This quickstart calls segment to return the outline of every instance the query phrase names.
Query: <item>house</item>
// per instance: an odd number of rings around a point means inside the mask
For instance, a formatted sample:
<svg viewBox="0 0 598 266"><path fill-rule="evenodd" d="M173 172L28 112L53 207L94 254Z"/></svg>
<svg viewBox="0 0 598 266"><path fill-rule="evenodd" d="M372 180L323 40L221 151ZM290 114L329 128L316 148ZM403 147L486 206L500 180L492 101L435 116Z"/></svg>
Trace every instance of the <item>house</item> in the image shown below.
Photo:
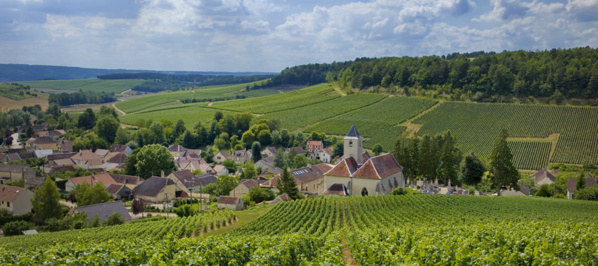
<svg viewBox="0 0 598 266"><path fill-rule="evenodd" d="M112 156L106 161L107 163L120 164L124 164L127 157L128 156L124 153L119 153Z"/></svg>
<svg viewBox="0 0 598 266"><path fill-rule="evenodd" d="M105 158L108 154L109 152L109 150L105 149L96 149L96 151L94 152L97 156L101 158Z"/></svg>
<svg viewBox="0 0 598 266"><path fill-rule="evenodd" d="M9 153L5 153L3 157L2 158L1 162L4 163L21 161L22 159L19 152L11 152Z"/></svg>
<svg viewBox="0 0 598 266"><path fill-rule="evenodd" d="M554 183L554 182L556 178L546 169L541 169L539 170L530 176L530 177L534 179L537 185L540 186L544 184L549 184L547 185Z"/></svg>
<svg viewBox="0 0 598 266"><path fill-rule="evenodd" d="M170 201L176 198L176 185L172 180L161 177L153 176L151 177L135 187L133 190L133 194L135 198L139 198L150 202L157 203Z"/></svg>
<svg viewBox="0 0 598 266"><path fill-rule="evenodd" d="M567 181L567 198L569 199L573 199L575 190L577 189L577 183L578 179L576 178L568 178ZM589 177L586 177L585 182L585 187L591 187L595 185L598 185L598 179Z"/></svg>
<svg viewBox="0 0 598 266"><path fill-rule="evenodd" d="M168 147L169 154L170 153L174 159L182 157L186 154L187 148L184 147L180 145L172 145Z"/></svg>
<svg viewBox="0 0 598 266"><path fill-rule="evenodd" d="M92 168L96 168L101 167L101 166L104 162L102 158L90 150L81 150L71 157L71 158L75 163L78 166L87 169Z"/></svg>
<svg viewBox="0 0 598 266"><path fill-rule="evenodd" d="M265 148L263 152L262 150L262 157L274 157L276 153L276 148L271 146L269 146Z"/></svg>
<svg viewBox="0 0 598 266"><path fill-rule="evenodd" d="M33 197L33 192L27 189L19 187L2 185L0 188L0 208L10 211L14 215L20 215L32 212L32 205L31 200Z"/></svg>
<svg viewBox="0 0 598 266"><path fill-rule="evenodd" d="M171 173L167 178L168 178L174 181L177 187L177 190L183 191L188 194L190 194L194 192L197 193L201 191L203 187L209 184L216 183L217 179L215 175L210 174L206 174L199 176L195 176L190 172L186 170Z"/></svg>
<svg viewBox="0 0 598 266"><path fill-rule="evenodd" d="M221 164L224 160L228 159L232 159L231 155L227 154L229 153L224 150L220 150L215 156L214 154L213 161L216 163Z"/></svg>
<svg viewBox="0 0 598 266"><path fill-rule="evenodd" d="M45 137L40 137L33 139L31 139L27 141L30 147L31 146L38 147L41 149L59 150L58 149L58 141L54 140L55 139L49 136L43 136Z"/></svg>
<svg viewBox="0 0 598 266"><path fill-rule="evenodd" d="M363 139L353 124L349 132L344 139L344 159L325 174L324 181L324 186L320 187L322 195L326 191L333 192L329 189L342 189L338 186L332 186L335 184L341 184L346 187L348 194L365 196L370 195L386 195L391 194L394 189L398 187L405 188L405 179L402 171L402 167L396 160L393 155L389 153L372 157L363 162ZM344 193L344 190L333 190L338 191Z"/></svg>
<svg viewBox="0 0 598 266"><path fill-rule="evenodd" d="M304 149L301 147L294 147L290 148L287 148L285 151L285 153L287 153L291 151L291 150L295 150L295 152L299 155L304 155L305 153Z"/></svg>
<svg viewBox="0 0 598 266"><path fill-rule="evenodd" d="M37 150L33 151L34 154L36 158L48 158L46 157L53 154L53 150L47 149L43 150Z"/></svg>
<svg viewBox="0 0 598 266"><path fill-rule="evenodd" d="M332 161L332 157L333 151L331 147L327 147L319 151L318 159L323 162L325 163L329 163Z"/></svg>
<svg viewBox="0 0 598 266"><path fill-rule="evenodd" d="M37 132L38 137L43 137L47 136L51 137L55 140L56 140L62 135L66 134L66 132L64 130L60 129L58 130L41 131Z"/></svg>
<svg viewBox="0 0 598 266"><path fill-rule="evenodd" d="M75 210L75 213L86 213L88 222L93 221L95 216L98 216L100 222L105 222L111 214L117 213L120 214L121 218L126 221L131 220L131 216L129 214L122 201L114 201L110 202L96 204L80 207Z"/></svg>
<svg viewBox="0 0 598 266"><path fill-rule="evenodd" d="M35 178L35 170L30 167L31 166L25 165L12 165L0 164L0 183L4 184L5 181L16 181L20 179Z"/></svg>
<svg viewBox="0 0 598 266"><path fill-rule="evenodd" d="M70 152L72 151L72 147L74 143L74 141L70 141L63 138L62 138L58 141L57 145L58 147L58 151L65 152Z"/></svg>
<svg viewBox="0 0 598 266"><path fill-rule="evenodd" d="M218 207L218 209L225 209L225 208L233 210L243 210L244 206L244 204L240 197L234 197L220 196L217 203Z"/></svg>
<svg viewBox="0 0 598 266"><path fill-rule="evenodd" d="M112 184L118 184L111 175L106 173L101 173L103 174L98 174L94 175L77 177L72 177L68 179L65 185L65 190L69 192L75 190L77 186L86 183L93 187L97 183L101 182L104 186L108 186Z"/></svg>
<svg viewBox="0 0 598 266"><path fill-rule="evenodd" d="M291 173L294 177L300 192L312 194L317 194L323 190L324 182L324 174L332 169L334 167L331 165L323 163L315 165L301 168L293 170Z"/></svg>
<svg viewBox="0 0 598 266"><path fill-rule="evenodd" d="M132 152L132 150L129 146L125 145L117 144L113 144L109 149L110 152L115 152L125 154L129 157Z"/></svg>
<svg viewBox="0 0 598 266"><path fill-rule="evenodd" d="M519 190L511 189L502 189L501 191L501 195L504 196L529 196L530 194L530 188L524 185L523 183L519 182L518 183L518 184L520 188Z"/></svg>
<svg viewBox="0 0 598 266"><path fill-rule="evenodd" d="M287 195L289 194L283 193L270 202L271 204L275 204L281 202L292 201L292 199Z"/></svg>
<svg viewBox="0 0 598 266"><path fill-rule="evenodd" d="M228 175L229 173L228 169L225 166L221 165L215 165L213 168L214 173L215 171L216 176Z"/></svg>
<svg viewBox="0 0 598 266"><path fill-rule="evenodd" d="M241 179L239 183L229 194L232 197L240 197L248 193L249 189L255 186L259 186L261 183L265 183L267 181L263 180L247 179Z"/></svg>
<svg viewBox="0 0 598 266"><path fill-rule="evenodd" d="M115 174L110 173L107 175L109 175L113 178L116 183L117 184L121 185L125 185L130 189L132 189L136 186L142 183L145 180L138 176L125 175Z"/></svg>
<svg viewBox="0 0 598 266"><path fill-rule="evenodd" d="M308 140L306 146L307 154L308 158L312 159L316 159L320 160L320 156L319 158L320 153L324 148L323 142L321 141L316 141Z"/></svg>
<svg viewBox="0 0 598 266"><path fill-rule="evenodd" d="M265 157L255 163L256 170L257 168L261 168L263 170L269 169L273 167L274 159L274 157Z"/></svg>
<svg viewBox="0 0 598 266"><path fill-rule="evenodd" d="M132 198L132 191L130 188L123 184L111 184L106 187L107 192L116 200L131 200Z"/></svg>
<svg viewBox="0 0 598 266"><path fill-rule="evenodd" d="M238 164L242 164L250 160L251 160L251 152L248 150L244 149L242 150L238 150L233 152L231 156L231 158L234 162Z"/></svg>

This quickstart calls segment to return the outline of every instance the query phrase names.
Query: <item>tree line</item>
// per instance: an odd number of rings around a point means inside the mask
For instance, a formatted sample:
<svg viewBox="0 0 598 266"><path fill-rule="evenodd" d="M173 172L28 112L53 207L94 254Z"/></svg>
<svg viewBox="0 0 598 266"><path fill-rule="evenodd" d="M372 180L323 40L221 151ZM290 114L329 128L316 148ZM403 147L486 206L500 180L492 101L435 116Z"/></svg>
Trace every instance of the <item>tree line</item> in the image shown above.
<svg viewBox="0 0 598 266"><path fill-rule="evenodd" d="M49 104L55 103L60 106L68 106L78 104L93 104L113 102L116 101L116 97L114 93L95 92L89 91L84 92L80 91L79 92L69 93L51 94L48 99Z"/></svg>
<svg viewBox="0 0 598 266"><path fill-rule="evenodd" d="M455 53L445 56L362 58L340 63L303 65L285 69L280 75L272 78L273 84L294 84L307 85L325 82L335 82L343 88L354 89L383 88L408 95L414 93L414 90L435 91L439 94L451 94L479 101L497 101L501 96L532 97L573 98L598 98L598 49L586 48L556 49L541 51L506 51L499 53L476 52L463 54Z"/></svg>

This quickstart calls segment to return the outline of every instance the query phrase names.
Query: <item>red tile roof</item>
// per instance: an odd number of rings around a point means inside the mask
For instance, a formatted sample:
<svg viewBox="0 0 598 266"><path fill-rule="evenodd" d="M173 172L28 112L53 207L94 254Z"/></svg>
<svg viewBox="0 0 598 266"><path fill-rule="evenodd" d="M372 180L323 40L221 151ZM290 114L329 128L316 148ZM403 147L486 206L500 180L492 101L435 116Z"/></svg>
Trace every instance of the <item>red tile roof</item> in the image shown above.
<svg viewBox="0 0 598 266"><path fill-rule="evenodd" d="M0 199L1 201L12 202L15 200L27 190L25 188L12 186L2 185L2 187L0 187Z"/></svg>
<svg viewBox="0 0 598 266"><path fill-rule="evenodd" d="M382 179L386 177L397 173L403 170L402 168L391 154L387 153L388 154L381 155L374 157L370 158L363 166L354 173L353 177L373 179Z"/></svg>
<svg viewBox="0 0 598 266"><path fill-rule="evenodd" d="M324 174L330 176L350 177L352 176L355 171L356 171L358 166L354 158L350 157L343 160L329 171Z"/></svg>
<svg viewBox="0 0 598 266"><path fill-rule="evenodd" d="M117 183L111 175L106 173L101 173L103 174L90 175L92 176L73 177L69 179L76 186L82 184L83 182L87 182L90 186L94 186L97 182L102 182L103 185L106 186Z"/></svg>
<svg viewBox="0 0 598 266"><path fill-rule="evenodd" d="M220 196L218 200L218 204L231 204L235 205L239 202L240 198L236 197L222 196Z"/></svg>

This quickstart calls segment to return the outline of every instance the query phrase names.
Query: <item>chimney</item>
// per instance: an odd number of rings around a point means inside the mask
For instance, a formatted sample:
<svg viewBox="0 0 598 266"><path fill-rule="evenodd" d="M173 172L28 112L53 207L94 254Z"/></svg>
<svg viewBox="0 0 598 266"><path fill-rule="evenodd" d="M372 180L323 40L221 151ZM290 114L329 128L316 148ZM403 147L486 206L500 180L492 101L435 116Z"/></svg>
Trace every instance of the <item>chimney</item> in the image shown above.
<svg viewBox="0 0 598 266"><path fill-rule="evenodd" d="M165 177L164 174L164 170L161 170L161 177L164 178Z"/></svg>

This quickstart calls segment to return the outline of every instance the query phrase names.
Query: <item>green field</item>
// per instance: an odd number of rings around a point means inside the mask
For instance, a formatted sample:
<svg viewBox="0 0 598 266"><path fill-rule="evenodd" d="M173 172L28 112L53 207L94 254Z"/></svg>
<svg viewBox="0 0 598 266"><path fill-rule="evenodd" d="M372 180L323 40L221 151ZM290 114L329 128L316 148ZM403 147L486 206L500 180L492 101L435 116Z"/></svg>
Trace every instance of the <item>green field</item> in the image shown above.
<svg viewBox="0 0 598 266"><path fill-rule="evenodd" d="M227 85L203 87L177 91L171 92L163 92L120 102L119 101L116 105L127 114L137 112L151 108L167 104L180 104L180 101L186 99L210 99L226 97L233 97L237 95L251 97L258 97L266 95L280 94L280 90L274 89L263 89L249 91L245 91L245 87L249 84L237 84L235 85Z"/></svg>
<svg viewBox="0 0 598 266"><path fill-rule="evenodd" d="M307 106L270 113L263 116L264 118L273 119L281 120L281 127L291 130L296 130L302 127L336 116L377 103L385 97L385 95L377 94L353 94L345 97L341 97L330 100L312 104Z"/></svg>
<svg viewBox="0 0 598 266"><path fill-rule="evenodd" d="M296 108L306 106L317 103L331 100L340 97L334 90L332 87L327 84L320 84L292 92L264 97L229 101L223 102L217 102L213 104L212 108L242 112L248 112L256 114L264 114Z"/></svg>
<svg viewBox="0 0 598 266"><path fill-rule="evenodd" d="M218 110L204 108L208 103L200 103L171 105L125 115L119 117L122 123L133 125L135 125L142 120L146 121L150 119L157 121L164 119L175 122L180 119L185 122L185 126L188 128L192 128L198 122L206 123L210 121ZM224 113L231 113L228 111L220 111Z"/></svg>
<svg viewBox="0 0 598 266"><path fill-rule="evenodd" d="M552 143L550 142L539 142L517 141L509 141L508 144L510 148L513 155L513 161L518 169L536 170L538 169L547 167L549 160Z"/></svg>
<svg viewBox="0 0 598 266"><path fill-rule="evenodd" d="M385 150L390 150L394 147L394 143L397 135L406 128L397 125L420 113L434 105L436 101L426 99L397 96L392 96L367 107L349 112L340 116L329 119L309 127L304 131L309 132L315 131L335 135L344 135L352 125L356 125L361 135L365 136L364 147L371 148L377 143L381 144Z"/></svg>
<svg viewBox="0 0 598 266"><path fill-rule="evenodd" d="M30 95L32 94L30 93L39 94L41 93L35 91L23 89L19 89L17 86L5 83L0 83L0 97L5 97L13 100L18 101L29 98L33 98L35 97ZM26 93L29 92L29 94Z"/></svg>
<svg viewBox="0 0 598 266"><path fill-rule="evenodd" d="M598 232L592 229L598 216L598 203L594 202L528 197L486 197L430 195L409 196L323 197L280 203L259 218L243 226L218 236L183 237L196 236L214 221L231 221L230 213L203 214L192 217L133 223L111 227L104 227L27 236L0 238L0 261L3 265L24 264L30 265L53 264L137 265L141 264L232 265L300 265L315 264L338 265L352 262L362 265L443 265L448 262L459 265L591 265L598 260Z"/></svg>
<svg viewBox="0 0 598 266"><path fill-rule="evenodd" d="M423 124L418 134L434 134L449 130L454 133L461 148L465 152L473 151L482 156L489 156L493 144L501 129L507 129L510 137L525 138L547 138L550 134L560 133L554 154L550 161L556 163L574 163L579 164L585 161L598 164L598 108L585 107L546 106L503 104L489 104L454 102L445 102L430 112L415 120L414 123Z"/></svg>
<svg viewBox="0 0 598 266"><path fill-rule="evenodd" d="M144 82L144 80L138 79L107 80L93 79L75 79L73 80L49 80L37 81L19 82L25 85L28 85L32 88L39 88L59 90L84 91L90 91L111 93L112 92L118 94Z"/></svg>

